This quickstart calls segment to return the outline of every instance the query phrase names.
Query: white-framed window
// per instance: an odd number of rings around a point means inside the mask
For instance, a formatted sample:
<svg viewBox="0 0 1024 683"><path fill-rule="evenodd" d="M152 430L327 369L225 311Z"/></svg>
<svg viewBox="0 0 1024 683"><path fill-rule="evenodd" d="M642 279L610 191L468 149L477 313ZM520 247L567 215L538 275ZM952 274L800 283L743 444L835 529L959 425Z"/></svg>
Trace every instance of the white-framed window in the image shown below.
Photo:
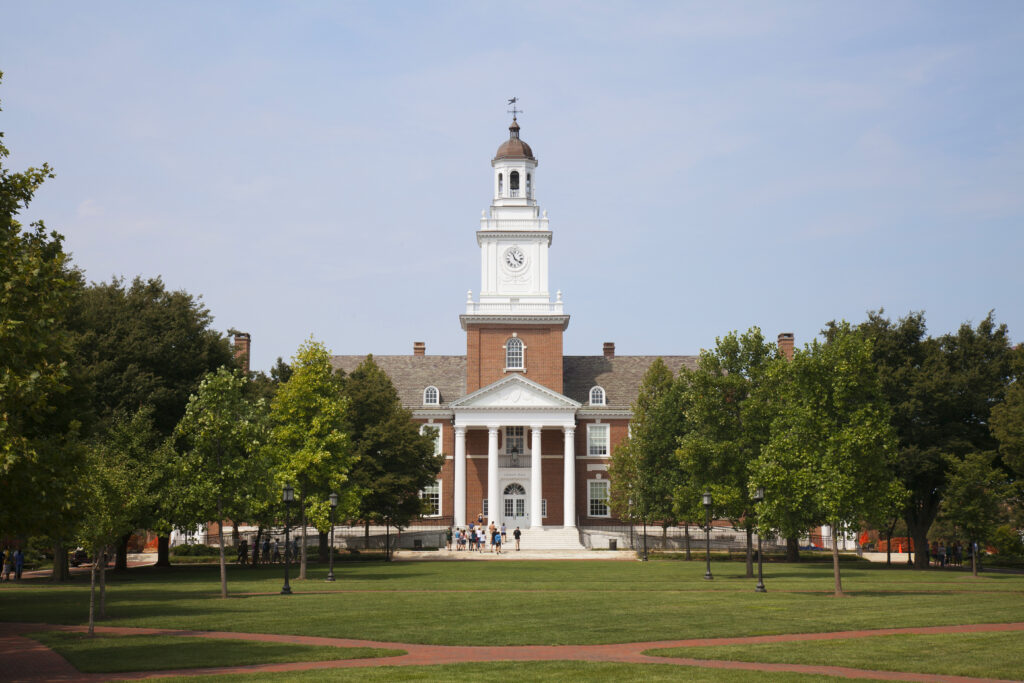
<svg viewBox="0 0 1024 683"><path fill-rule="evenodd" d="M589 399L590 405L601 406L606 405L606 397L604 389L599 386L595 386L590 390Z"/></svg>
<svg viewBox="0 0 1024 683"><path fill-rule="evenodd" d="M607 457L609 453L609 425L605 424L589 424L587 430L587 452L589 456L603 457Z"/></svg>
<svg viewBox="0 0 1024 683"><path fill-rule="evenodd" d="M434 386L429 386L424 389L423 400L424 405L439 405L439 390Z"/></svg>
<svg viewBox="0 0 1024 683"><path fill-rule="evenodd" d="M504 428L504 451L506 455L511 455L514 448L519 455L527 455L525 432L524 426L508 426Z"/></svg>
<svg viewBox="0 0 1024 683"><path fill-rule="evenodd" d="M603 479L588 480L588 516L593 517L610 517L610 510L608 505L609 493L609 480Z"/></svg>
<svg viewBox="0 0 1024 683"><path fill-rule="evenodd" d="M420 491L420 498L426 501L427 505L427 509L422 516L431 517L441 516L441 481L437 480Z"/></svg>
<svg viewBox="0 0 1024 683"><path fill-rule="evenodd" d="M505 369L524 369L524 352L525 348L522 340L516 336L508 339L505 345L506 358Z"/></svg>
<svg viewBox="0 0 1024 683"><path fill-rule="evenodd" d="M443 441L442 440L442 433L443 425L436 423L428 423L426 424L421 424L419 430L420 434L425 434L429 430L434 430L435 434L435 443L434 454L437 455L441 454Z"/></svg>
<svg viewBox="0 0 1024 683"><path fill-rule="evenodd" d="M489 516L489 512L488 499L482 499L482 513L485 518Z"/></svg>

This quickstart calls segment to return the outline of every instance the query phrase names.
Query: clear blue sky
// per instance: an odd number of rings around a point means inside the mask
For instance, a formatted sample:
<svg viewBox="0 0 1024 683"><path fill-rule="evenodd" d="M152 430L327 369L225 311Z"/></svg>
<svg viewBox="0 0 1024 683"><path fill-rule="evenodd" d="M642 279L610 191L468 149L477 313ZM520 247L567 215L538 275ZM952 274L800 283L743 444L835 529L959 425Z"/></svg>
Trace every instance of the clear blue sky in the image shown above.
<svg viewBox="0 0 1024 683"><path fill-rule="evenodd" d="M830 319L863 320L866 311L883 307L894 316L923 309L935 335L994 310L1018 341L1024 329L1024 2L664 3L7 2L0 6L1 125L16 169L47 161L57 170L26 215L60 231L88 279L161 275L169 286L202 295L222 331L232 326L253 333L253 365L264 370L312 334L336 353L410 353L414 339L426 341L428 353L464 354L466 343L458 322L467 289L479 290L478 217L490 198L490 159L507 134L506 97L520 96L522 135L538 156L537 198L552 220L551 289L561 289L572 320L564 343L568 354L600 354L602 341L616 341L619 354L694 354L727 331L759 325L769 338L791 330L803 345Z"/></svg>

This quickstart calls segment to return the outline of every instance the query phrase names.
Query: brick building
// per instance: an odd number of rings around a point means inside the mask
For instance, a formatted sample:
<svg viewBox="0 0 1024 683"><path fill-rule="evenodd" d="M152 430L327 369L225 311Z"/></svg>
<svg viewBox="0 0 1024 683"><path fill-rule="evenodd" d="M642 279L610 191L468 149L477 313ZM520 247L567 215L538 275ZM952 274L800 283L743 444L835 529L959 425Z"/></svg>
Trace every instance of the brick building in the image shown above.
<svg viewBox="0 0 1024 683"><path fill-rule="evenodd" d="M535 200L537 158L519 135L519 125L514 118L508 136L493 158L493 198L489 211L481 216L476 238L481 254L481 288L476 299L470 290L459 320L467 335L465 356L427 356L424 342L414 343L412 356L373 356L380 367L394 380L402 402L420 422L438 430L437 450L447 456L436 486L423 493L432 501L435 514L461 527L481 514L506 524L557 535L561 529L571 545L577 524L609 519L607 463L614 448L625 437L642 378L655 356L616 356L614 343L605 342L601 356L564 356L562 336L570 323L559 290L552 301L548 281L548 251L553 241L548 219ZM694 368L696 356L660 356L675 374L683 364ZM351 373L365 356L335 356L333 366Z"/></svg>

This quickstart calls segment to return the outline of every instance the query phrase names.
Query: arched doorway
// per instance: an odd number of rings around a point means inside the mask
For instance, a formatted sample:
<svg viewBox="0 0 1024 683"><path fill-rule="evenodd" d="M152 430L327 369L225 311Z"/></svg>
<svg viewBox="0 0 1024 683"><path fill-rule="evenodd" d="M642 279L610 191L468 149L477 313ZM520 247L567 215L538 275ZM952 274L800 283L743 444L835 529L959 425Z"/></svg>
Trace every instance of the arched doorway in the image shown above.
<svg viewBox="0 0 1024 683"><path fill-rule="evenodd" d="M503 491L503 521L508 527L525 526L529 523L527 499L527 495L524 486L518 483L511 483L506 486Z"/></svg>

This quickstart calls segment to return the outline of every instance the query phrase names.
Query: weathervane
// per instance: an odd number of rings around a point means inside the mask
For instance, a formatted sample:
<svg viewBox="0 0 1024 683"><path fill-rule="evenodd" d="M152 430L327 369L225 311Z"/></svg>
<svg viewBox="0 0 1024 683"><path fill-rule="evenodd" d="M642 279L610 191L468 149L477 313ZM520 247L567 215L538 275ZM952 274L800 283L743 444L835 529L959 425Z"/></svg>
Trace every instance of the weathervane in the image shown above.
<svg viewBox="0 0 1024 683"><path fill-rule="evenodd" d="M512 113L515 122L518 113L524 113L523 110L518 109L516 105L518 101L518 97L513 97L508 99L507 103L512 106L512 109L508 110L507 109L507 113Z"/></svg>

